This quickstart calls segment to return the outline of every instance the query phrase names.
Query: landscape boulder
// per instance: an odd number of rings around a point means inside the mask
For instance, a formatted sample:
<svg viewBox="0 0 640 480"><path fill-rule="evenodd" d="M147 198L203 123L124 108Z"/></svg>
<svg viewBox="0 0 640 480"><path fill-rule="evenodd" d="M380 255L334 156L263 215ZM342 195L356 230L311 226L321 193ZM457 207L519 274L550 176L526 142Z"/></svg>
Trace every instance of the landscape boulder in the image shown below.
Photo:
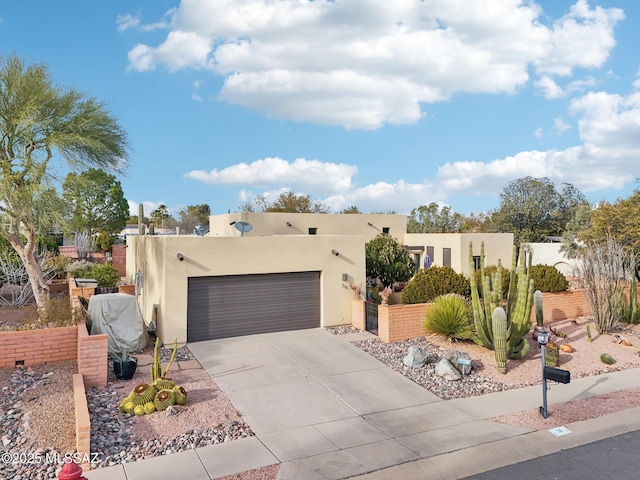
<svg viewBox="0 0 640 480"><path fill-rule="evenodd" d="M469 375L472 369L472 364L470 355L468 353L455 350L450 350L446 353L445 358L459 371L464 375Z"/></svg>
<svg viewBox="0 0 640 480"><path fill-rule="evenodd" d="M456 381L461 380L462 376L461 372L454 367L446 358L442 358L435 366L435 374L449 381Z"/></svg>
<svg viewBox="0 0 640 480"><path fill-rule="evenodd" d="M421 368L426 364L429 360L428 354L422 348L418 346L413 345L408 348L407 353L403 360L403 364L407 367L416 369Z"/></svg>

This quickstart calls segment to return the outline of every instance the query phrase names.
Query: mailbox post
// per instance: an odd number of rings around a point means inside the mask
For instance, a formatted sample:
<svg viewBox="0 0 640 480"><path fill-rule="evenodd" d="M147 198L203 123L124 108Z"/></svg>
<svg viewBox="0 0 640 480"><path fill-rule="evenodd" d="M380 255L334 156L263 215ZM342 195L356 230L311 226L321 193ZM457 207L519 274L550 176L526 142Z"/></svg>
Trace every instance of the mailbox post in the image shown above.
<svg viewBox="0 0 640 480"><path fill-rule="evenodd" d="M549 380L565 384L570 383L570 372L566 370L546 366L545 355L549 337L548 332L542 327L538 333L538 341L541 347L542 377L543 399L543 404L540 408L540 412L545 419L548 418L547 401L547 392L549 388L547 385L547 380Z"/></svg>

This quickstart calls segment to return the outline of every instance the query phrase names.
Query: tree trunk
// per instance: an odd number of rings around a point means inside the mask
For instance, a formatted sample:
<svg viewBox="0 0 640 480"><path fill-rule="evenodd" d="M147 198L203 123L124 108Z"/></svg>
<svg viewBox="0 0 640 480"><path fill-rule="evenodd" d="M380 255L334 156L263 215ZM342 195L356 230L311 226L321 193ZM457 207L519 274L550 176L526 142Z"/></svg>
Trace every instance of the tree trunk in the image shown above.
<svg viewBox="0 0 640 480"><path fill-rule="evenodd" d="M35 234L31 232L23 232L27 243L23 243L19 234L11 234L5 235L22 260L28 274L37 307L38 316L41 323L47 323L50 304L50 291L45 279L40 265L37 259L37 239Z"/></svg>

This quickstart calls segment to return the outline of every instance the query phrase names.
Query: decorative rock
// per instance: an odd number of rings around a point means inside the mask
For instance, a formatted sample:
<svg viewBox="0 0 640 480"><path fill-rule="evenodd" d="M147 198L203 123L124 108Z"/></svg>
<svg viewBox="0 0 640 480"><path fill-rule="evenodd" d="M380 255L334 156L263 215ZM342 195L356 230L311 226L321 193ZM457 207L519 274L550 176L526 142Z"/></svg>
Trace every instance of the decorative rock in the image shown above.
<svg viewBox="0 0 640 480"><path fill-rule="evenodd" d="M438 376L450 381L457 381L462 379L462 375L446 358L442 358L435 366L435 374Z"/></svg>
<svg viewBox="0 0 640 480"><path fill-rule="evenodd" d="M454 367L464 375L469 375L472 369L471 358L468 353L455 350L450 350L446 353L445 357Z"/></svg>
<svg viewBox="0 0 640 480"><path fill-rule="evenodd" d="M403 364L407 367L416 369L421 368L429 361L429 356L422 348L418 346L412 345L408 349L407 353L403 360Z"/></svg>

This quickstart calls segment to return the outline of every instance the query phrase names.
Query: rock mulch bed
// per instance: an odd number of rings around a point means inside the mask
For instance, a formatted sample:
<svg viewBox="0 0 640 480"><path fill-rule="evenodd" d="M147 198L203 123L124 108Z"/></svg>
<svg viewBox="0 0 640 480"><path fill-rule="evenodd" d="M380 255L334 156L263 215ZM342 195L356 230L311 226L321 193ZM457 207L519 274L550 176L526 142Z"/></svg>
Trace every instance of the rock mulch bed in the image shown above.
<svg viewBox="0 0 640 480"><path fill-rule="evenodd" d="M444 400L474 396L494 392L502 391L520 387L516 385L508 385L497 381L489 377L479 374L476 370L472 370L471 374L465 376L459 381L450 381L435 374L435 365L440 359L444 358L447 350L439 347L427 341L425 337L412 340L388 344L376 338L371 340L357 341L352 343L378 360ZM410 346L420 346L431 359L424 367L416 369L404 366L403 361ZM476 361L474 368L479 366ZM455 345L450 348L455 349Z"/></svg>

